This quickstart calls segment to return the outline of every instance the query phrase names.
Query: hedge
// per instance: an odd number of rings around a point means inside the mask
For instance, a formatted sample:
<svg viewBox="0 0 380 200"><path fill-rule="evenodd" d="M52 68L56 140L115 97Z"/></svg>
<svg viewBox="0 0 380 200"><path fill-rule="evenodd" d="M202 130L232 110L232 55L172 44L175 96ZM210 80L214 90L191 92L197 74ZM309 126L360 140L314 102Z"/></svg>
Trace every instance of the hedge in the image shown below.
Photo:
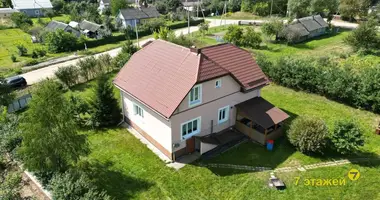
<svg viewBox="0 0 380 200"><path fill-rule="evenodd" d="M181 21L179 22L175 22L169 25L166 26L170 29L174 29L183 28L188 26L188 22L186 21ZM199 19L197 20L191 20L190 22L190 26L195 26L199 25L199 24L204 22L204 19Z"/></svg>
<svg viewBox="0 0 380 200"><path fill-rule="evenodd" d="M291 88L319 94L357 108L365 109L376 113L380 113L380 64L373 64L370 66L358 66L356 59L349 59L341 63L336 62L329 58L323 57L316 58L304 57L282 57L275 61L271 61L262 55L258 55L257 62L265 74L274 82L280 85Z"/></svg>

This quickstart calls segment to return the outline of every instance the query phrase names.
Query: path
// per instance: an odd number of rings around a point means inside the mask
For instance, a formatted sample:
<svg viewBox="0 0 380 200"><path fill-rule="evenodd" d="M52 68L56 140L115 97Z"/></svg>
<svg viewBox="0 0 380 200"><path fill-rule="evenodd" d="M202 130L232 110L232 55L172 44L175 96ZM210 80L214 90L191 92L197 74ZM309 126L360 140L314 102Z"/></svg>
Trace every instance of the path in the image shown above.
<svg viewBox="0 0 380 200"><path fill-rule="evenodd" d="M307 170L320 168L337 166L361 162L365 162L377 160L380 160L380 158L375 159L371 158L358 158L354 159L350 159L350 160L346 159L319 163L301 166L293 167L286 167L278 168L274 169L269 167L249 166L245 165L221 164L213 163L200 165L204 167L217 168L232 169L250 171L258 172L265 171L269 171L273 170L275 172L286 172L303 171L307 171Z"/></svg>

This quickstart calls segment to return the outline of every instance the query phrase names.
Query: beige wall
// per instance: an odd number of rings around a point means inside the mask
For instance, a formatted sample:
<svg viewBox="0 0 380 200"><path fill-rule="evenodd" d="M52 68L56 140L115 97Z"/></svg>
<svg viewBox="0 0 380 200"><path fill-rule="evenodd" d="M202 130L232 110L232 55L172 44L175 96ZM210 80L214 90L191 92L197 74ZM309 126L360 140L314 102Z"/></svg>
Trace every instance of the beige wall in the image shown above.
<svg viewBox="0 0 380 200"><path fill-rule="evenodd" d="M225 76L221 78L222 80L222 84L221 88L215 88L215 79L202 83L202 102L200 105L189 108L188 104L189 100L188 94L175 113L171 118L172 138L172 143L178 143L181 145L173 151L186 147L186 141L183 141L181 135L181 124L201 116L201 130L198 136L203 136L211 133L211 126L213 127L213 132L217 132L234 125L236 116L236 109L234 105L258 96L259 94L259 90L255 90L248 93L244 93L240 92L240 87L233 78L229 76ZM226 106L230 106L229 119L225 122L218 125L218 110ZM213 119L213 125L210 124Z"/></svg>
<svg viewBox="0 0 380 200"><path fill-rule="evenodd" d="M164 147L164 148L170 152L172 152L172 144L171 127L171 123L164 118L153 111L144 105L135 100L134 98L125 93L121 91L121 93L124 105L124 115L129 118L132 122L138 126L145 132ZM144 111L144 117L142 120L138 115L134 115L133 106L134 103L141 107Z"/></svg>

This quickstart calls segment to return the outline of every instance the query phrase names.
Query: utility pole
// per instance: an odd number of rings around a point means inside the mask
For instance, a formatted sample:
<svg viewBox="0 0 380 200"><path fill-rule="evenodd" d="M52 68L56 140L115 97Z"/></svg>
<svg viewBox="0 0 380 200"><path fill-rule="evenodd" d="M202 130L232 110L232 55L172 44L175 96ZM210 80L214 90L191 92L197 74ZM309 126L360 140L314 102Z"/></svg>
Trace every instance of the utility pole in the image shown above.
<svg viewBox="0 0 380 200"><path fill-rule="evenodd" d="M188 23L188 35L190 35L190 15L189 8L187 9ZM186 4L187 4L187 0L186 0Z"/></svg>
<svg viewBox="0 0 380 200"><path fill-rule="evenodd" d="M139 44L138 31L137 25L137 21L135 18L134 22L135 20L135 26L136 36L137 42L137 46L140 47Z"/></svg>
<svg viewBox="0 0 380 200"><path fill-rule="evenodd" d="M270 13L270 17L272 17L272 13L273 5L274 0L272 0L271 4Z"/></svg>

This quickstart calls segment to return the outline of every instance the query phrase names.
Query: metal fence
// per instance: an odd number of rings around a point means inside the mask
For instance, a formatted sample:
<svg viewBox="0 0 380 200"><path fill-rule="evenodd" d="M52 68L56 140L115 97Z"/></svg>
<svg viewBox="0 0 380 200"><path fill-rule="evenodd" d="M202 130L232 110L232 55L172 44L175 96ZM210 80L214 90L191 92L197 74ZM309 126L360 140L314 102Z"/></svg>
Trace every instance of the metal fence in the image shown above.
<svg viewBox="0 0 380 200"><path fill-rule="evenodd" d="M10 104L9 103L8 109L8 113L12 113L22 109L26 107L30 101L32 97L31 94L28 94L24 95L20 97L15 100Z"/></svg>

